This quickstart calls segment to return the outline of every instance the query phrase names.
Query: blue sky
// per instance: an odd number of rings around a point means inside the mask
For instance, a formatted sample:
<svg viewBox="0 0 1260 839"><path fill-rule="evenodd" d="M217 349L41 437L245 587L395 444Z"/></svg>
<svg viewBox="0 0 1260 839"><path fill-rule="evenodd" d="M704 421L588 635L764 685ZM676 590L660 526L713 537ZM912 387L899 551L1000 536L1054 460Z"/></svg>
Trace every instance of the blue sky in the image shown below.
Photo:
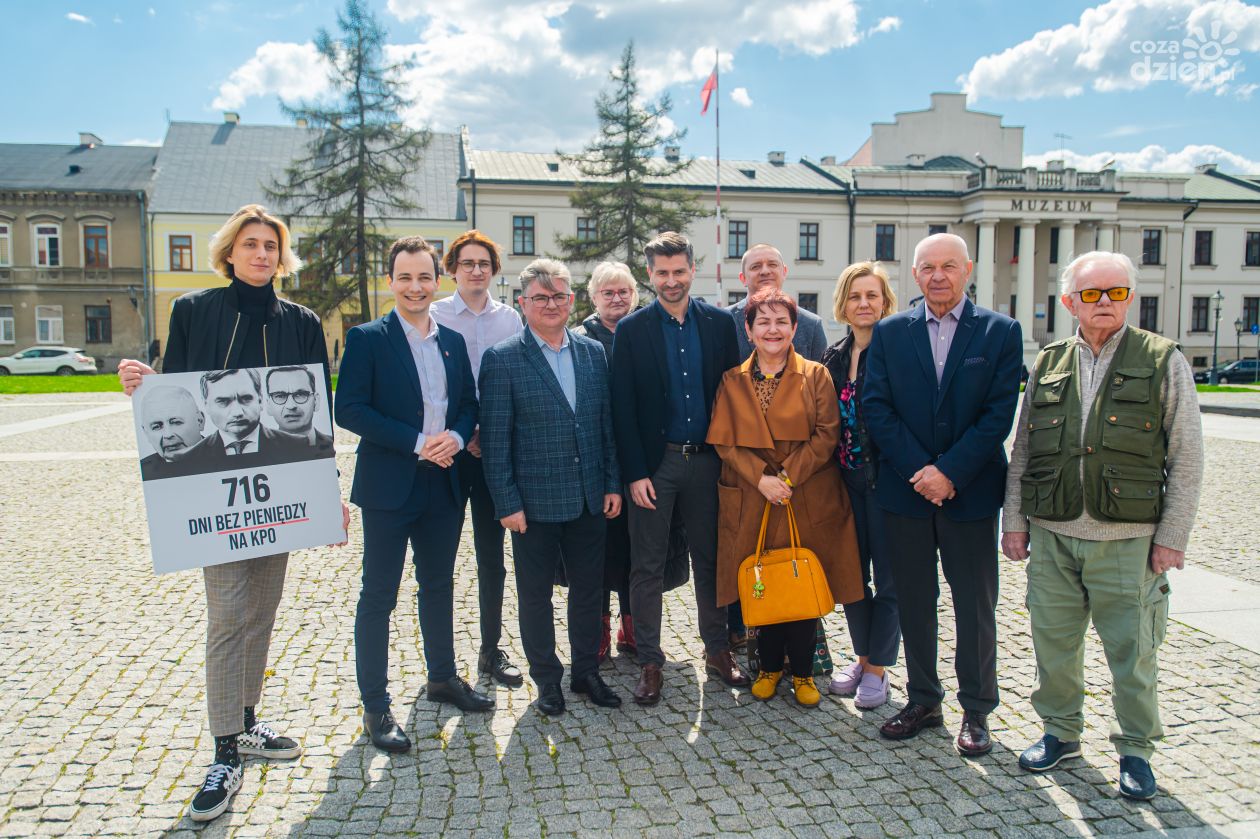
<svg viewBox="0 0 1260 839"><path fill-rule="evenodd" d="M390 34L391 53L417 62L407 81L418 102L407 121L446 131L467 123L477 147L542 151L576 149L594 130L593 98L628 38L635 38L645 92L673 96L673 120L688 131L684 153L713 155L713 113L699 115L699 90L712 65L714 44L722 51L722 157L763 159L768 150L784 150L790 160L833 154L844 160L862 144L873 121L890 121L896 111L926 108L932 91L967 91L971 108L1004 115L1006 125L1024 125L1027 162L1064 155L1084 169L1114 157L1121 168L1184 171L1202 161L1217 161L1225 170L1260 174L1260 7L1237 0L1124 0L1039 3L927 0L856 3L851 0L747 0L739 4L701 0L369 0ZM335 0L187 3L168 0L6 3L7 62L26 81L9 87L2 142L74 142L80 130L92 131L109 143L160 142L168 120L219 121L224 110L237 110L245 123L282 123L276 99L321 96L324 74L309 42L317 28L335 26ZM1171 58L1178 78L1164 79Z"/></svg>

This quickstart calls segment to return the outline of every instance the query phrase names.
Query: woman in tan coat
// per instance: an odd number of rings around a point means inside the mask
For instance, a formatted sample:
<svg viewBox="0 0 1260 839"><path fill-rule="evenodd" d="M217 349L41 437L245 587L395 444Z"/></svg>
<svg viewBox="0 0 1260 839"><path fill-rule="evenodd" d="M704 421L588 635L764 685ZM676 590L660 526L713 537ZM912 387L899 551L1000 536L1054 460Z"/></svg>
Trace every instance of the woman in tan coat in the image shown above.
<svg viewBox="0 0 1260 839"><path fill-rule="evenodd" d="M774 288L758 292L749 299L744 322L755 351L744 364L725 373L717 395L707 438L724 462L719 484L717 605L726 605L738 599L737 578L740 562L755 551L765 502L773 503L765 547L781 547L789 544L786 510L777 509L790 499L800 528L801 545L816 552L834 597L843 604L863 598L853 515L834 457L839 431L839 417L835 390L827 369L801 357L792 350L798 311L793 300ZM759 627L758 641L762 668L751 692L762 701L772 698L783 675L785 654L790 663L796 700L803 706L816 706L821 698L812 678L815 619Z"/></svg>

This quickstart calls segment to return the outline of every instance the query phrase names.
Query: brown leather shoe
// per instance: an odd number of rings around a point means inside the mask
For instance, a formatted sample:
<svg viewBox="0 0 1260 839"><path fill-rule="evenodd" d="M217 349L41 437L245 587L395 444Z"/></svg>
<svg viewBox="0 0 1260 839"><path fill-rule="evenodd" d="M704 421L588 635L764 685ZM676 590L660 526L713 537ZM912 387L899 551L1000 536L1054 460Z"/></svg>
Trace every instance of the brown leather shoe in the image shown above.
<svg viewBox="0 0 1260 839"><path fill-rule="evenodd" d="M663 677L660 665L648 664L642 667L640 679L632 694L633 701L637 704L648 706L657 704L660 700Z"/></svg>
<svg viewBox="0 0 1260 839"><path fill-rule="evenodd" d="M992 745L987 723L987 714L968 710L964 714L960 731L955 744L958 752L964 756L975 757L990 753Z"/></svg>
<svg viewBox="0 0 1260 839"><path fill-rule="evenodd" d="M925 728L942 726L944 722L940 704L930 707L911 701L898 713L883 724L879 730L884 738L892 740L902 740L912 738Z"/></svg>
<svg viewBox="0 0 1260 839"><path fill-rule="evenodd" d="M736 660L730 649L711 655L706 655L705 660L706 672L721 679L728 687L747 687L752 681Z"/></svg>

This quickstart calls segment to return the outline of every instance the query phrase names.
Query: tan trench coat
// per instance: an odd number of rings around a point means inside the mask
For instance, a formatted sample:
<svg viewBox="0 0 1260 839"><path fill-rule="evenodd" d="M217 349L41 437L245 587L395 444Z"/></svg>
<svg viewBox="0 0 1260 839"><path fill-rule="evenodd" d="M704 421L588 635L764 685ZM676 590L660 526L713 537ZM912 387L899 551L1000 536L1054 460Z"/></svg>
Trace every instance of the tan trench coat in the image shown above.
<svg viewBox="0 0 1260 839"><path fill-rule="evenodd" d="M762 475L785 471L793 485L792 505L796 514L802 545L817 554L832 592L839 604L862 600L863 591L853 513L835 457L840 421L835 389L827 368L791 352L768 411L762 413L752 384L752 358L725 373L716 397L706 441L714 445L723 463L719 485L719 516L717 573L717 605L726 605L738 599L737 575L740 562L755 551L765 499L756 485ZM786 509L772 505L766 545L767 549L789 545Z"/></svg>

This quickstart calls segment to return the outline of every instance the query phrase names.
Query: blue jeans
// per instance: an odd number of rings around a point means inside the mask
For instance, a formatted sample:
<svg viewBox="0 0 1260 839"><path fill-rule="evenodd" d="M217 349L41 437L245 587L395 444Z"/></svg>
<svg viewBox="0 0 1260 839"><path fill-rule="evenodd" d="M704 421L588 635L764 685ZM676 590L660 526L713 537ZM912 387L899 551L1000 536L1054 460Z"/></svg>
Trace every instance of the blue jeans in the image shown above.
<svg viewBox="0 0 1260 839"><path fill-rule="evenodd" d="M872 665L887 667L896 664L901 638L897 599L885 538L884 514L867 487L864 470L841 469L854 513L864 587L864 599L844 606L845 617L856 655L867 656Z"/></svg>
<svg viewBox="0 0 1260 839"><path fill-rule="evenodd" d="M356 676L365 711L378 714L390 708L387 677L390 615L395 607L409 540L412 546L418 591L419 621L430 681L447 681L456 675L453 644L453 576L455 557L462 531L464 514L452 496L448 475L444 469L418 466L411 493L400 509L391 511L362 509L364 545L362 586L355 618Z"/></svg>

